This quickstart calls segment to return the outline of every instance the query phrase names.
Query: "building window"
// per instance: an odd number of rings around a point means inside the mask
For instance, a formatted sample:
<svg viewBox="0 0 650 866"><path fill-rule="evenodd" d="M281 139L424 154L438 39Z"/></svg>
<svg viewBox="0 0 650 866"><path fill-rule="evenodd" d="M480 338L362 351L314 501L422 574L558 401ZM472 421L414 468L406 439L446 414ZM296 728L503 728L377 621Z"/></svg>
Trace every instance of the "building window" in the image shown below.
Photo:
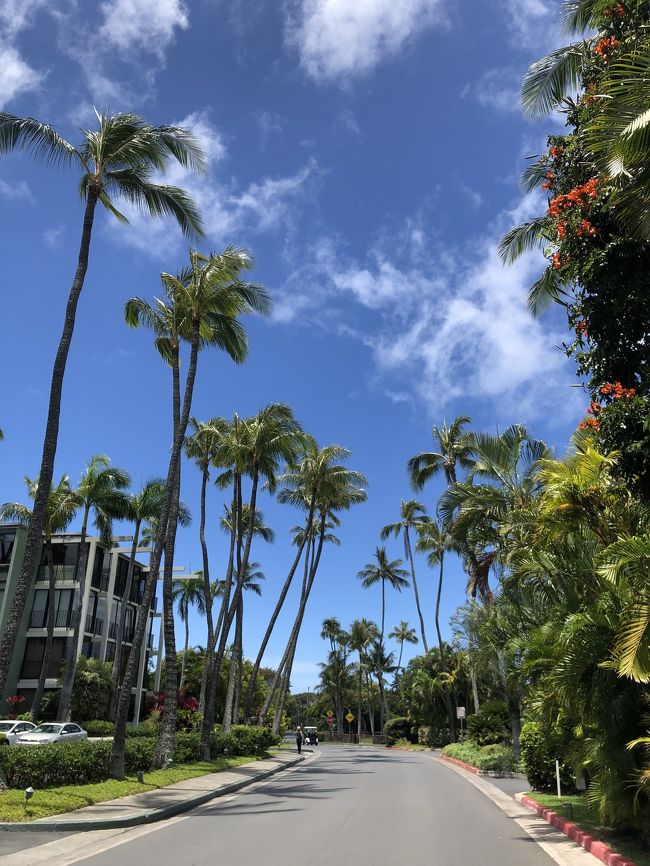
<svg viewBox="0 0 650 866"><path fill-rule="evenodd" d="M9 566L11 562L11 559L15 542L15 531L4 531L0 533L0 566L4 565Z"/></svg>
<svg viewBox="0 0 650 866"><path fill-rule="evenodd" d="M41 670L46 637L27 638L21 671L21 679L38 679ZM47 673L47 678L58 678L65 651L66 638L55 638L53 644L49 667Z"/></svg>

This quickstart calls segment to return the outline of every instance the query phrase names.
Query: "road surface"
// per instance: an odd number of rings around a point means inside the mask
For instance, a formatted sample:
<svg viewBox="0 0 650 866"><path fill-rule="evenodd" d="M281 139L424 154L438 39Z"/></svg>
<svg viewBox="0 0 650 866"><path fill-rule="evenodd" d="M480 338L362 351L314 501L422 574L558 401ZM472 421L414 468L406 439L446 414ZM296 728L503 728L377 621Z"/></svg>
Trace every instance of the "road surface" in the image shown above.
<svg viewBox="0 0 650 866"><path fill-rule="evenodd" d="M319 757L225 802L215 801L169 823L148 828L145 834L92 856L74 861L85 866L231 866L403 866L551 866L552 861L534 841L483 794L450 769L424 754L326 746Z"/></svg>

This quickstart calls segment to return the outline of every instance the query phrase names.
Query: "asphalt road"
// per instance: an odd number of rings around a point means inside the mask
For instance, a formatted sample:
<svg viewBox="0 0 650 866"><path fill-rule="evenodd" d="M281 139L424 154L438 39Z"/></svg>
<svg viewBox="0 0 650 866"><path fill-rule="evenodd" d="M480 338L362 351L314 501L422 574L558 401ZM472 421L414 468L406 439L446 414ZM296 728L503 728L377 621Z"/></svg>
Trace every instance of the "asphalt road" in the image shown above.
<svg viewBox="0 0 650 866"><path fill-rule="evenodd" d="M317 760L305 764L227 802L209 804L176 821L95 856L77 862L86 866L180 866L232 866L306 866L402 866L550 866L552 860L510 819L481 793L451 770L418 753L376 751L365 749L325 747Z"/></svg>

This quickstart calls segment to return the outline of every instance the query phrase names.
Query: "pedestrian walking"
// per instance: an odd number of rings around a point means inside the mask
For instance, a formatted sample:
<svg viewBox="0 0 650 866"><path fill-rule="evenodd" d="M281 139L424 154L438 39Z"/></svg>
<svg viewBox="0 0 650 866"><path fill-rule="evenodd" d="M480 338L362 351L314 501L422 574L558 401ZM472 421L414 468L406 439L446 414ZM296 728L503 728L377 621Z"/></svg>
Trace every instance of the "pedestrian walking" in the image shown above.
<svg viewBox="0 0 650 866"><path fill-rule="evenodd" d="M298 754L301 754L302 745L303 741L303 734L302 729L299 724L296 729L295 734L297 748Z"/></svg>

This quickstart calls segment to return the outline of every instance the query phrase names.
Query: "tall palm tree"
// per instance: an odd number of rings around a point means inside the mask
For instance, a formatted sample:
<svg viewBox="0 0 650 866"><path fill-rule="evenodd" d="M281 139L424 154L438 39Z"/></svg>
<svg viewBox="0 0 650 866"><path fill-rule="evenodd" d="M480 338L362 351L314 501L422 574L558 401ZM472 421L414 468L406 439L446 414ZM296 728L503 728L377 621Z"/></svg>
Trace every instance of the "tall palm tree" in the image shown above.
<svg viewBox="0 0 650 866"><path fill-rule="evenodd" d="M404 543L405 555L409 563L417 611L420 623L420 629L424 651L428 653L428 645L425 632L424 621L421 609L415 571L413 554L410 535L410 530L417 532L431 520L425 513L425 507L420 503L414 500L406 501L402 500L400 510L400 522L387 525L380 531L382 540L386 539L392 534L397 538L402 532Z"/></svg>
<svg viewBox="0 0 650 866"><path fill-rule="evenodd" d="M99 203L123 223L127 218L116 208L115 199L123 199L152 216L169 215L176 219L184 234L202 236L202 225L193 201L181 188L153 183L154 173L163 171L173 160L185 167L202 170L204 166L203 154L197 142L187 130L170 126L152 126L138 115L126 113L110 115L97 113L98 129L85 131L81 142L77 147L67 141L51 126L33 119L0 112L0 155L20 149L48 163L78 168L80 175L78 188L85 206L77 266L68 296L63 327L52 371L48 409L39 474L40 483L29 524L23 562L0 644L0 692L3 690L35 566L45 520L48 492L51 486L57 445L62 390L67 360L75 325L77 306L84 284L88 263L96 208Z"/></svg>
<svg viewBox="0 0 650 866"><path fill-rule="evenodd" d="M109 702L109 718L114 719L116 710L120 679L124 636L126 628L127 602L131 598L136 555L140 543L145 547L150 547L153 542L152 528L157 526L162 512L165 486L164 479L154 478L147 480L139 492L129 494L126 519L134 524L133 536L122 602L119 607L118 622L112 668L112 677L111 696ZM191 524L191 515L188 508L184 503L179 503L178 524L184 527Z"/></svg>
<svg viewBox="0 0 650 866"><path fill-rule="evenodd" d="M252 418L242 420L236 416L231 424L231 433L224 445L220 458L228 468L223 475L223 483L232 482L233 492L232 514L237 517L231 532L230 554L220 618L222 622L220 637L210 673L202 731L201 756L208 756L210 734L213 723L214 704L218 675L225 651L229 633L241 596L252 544L258 492L261 483L265 483L271 493L275 490L280 464L294 460L305 434L287 404L268 404ZM243 524L242 476L250 478L250 494L248 504L248 525Z"/></svg>
<svg viewBox="0 0 650 866"><path fill-rule="evenodd" d="M404 643L417 644L418 639L414 628L411 628L408 622L401 620L398 626L394 626L392 631L388 634L388 638L394 640L400 645L400 649L397 666L398 672L401 668L401 665Z"/></svg>
<svg viewBox="0 0 650 866"><path fill-rule="evenodd" d="M210 466L216 460L217 450L228 427L227 420L220 418L213 418L206 422L201 422L192 417L189 422L191 433L185 440L185 451L188 458L193 459L201 473L200 513L199 536L202 554L202 567L204 601L207 629L207 638L204 668L207 670L208 664L214 650L214 625L212 605L213 601L210 576L208 548L205 537L207 483L210 479ZM202 685L201 696L205 698L205 691ZM203 711L202 701L200 710Z"/></svg>
<svg viewBox="0 0 650 866"><path fill-rule="evenodd" d="M91 457L83 472L76 492L80 499L83 512L80 538L75 565L74 579L79 581L79 591L71 623L72 635L68 640L66 648L65 669L56 720L63 721L69 720L71 701L77 665L77 652L86 584L87 556L86 536L90 512L94 512L93 524L99 532L102 545L108 550L112 545L112 520L126 517L128 508L128 496L122 491L130 485L131 479L127 472L116 467L111 467L109 458L103 454Z"/></svg>
<svg viewBox="0 0 650 866"><path fill-rule="evenodd" d="M330 642L330 648L333 653L336 649L338 640L342 632L340 621L335 617L331 617L323 620L321 632L321 638Z"/></svg>
<svg viewBox="0 0 650 866"><path fill-rule="evenodd" d="M370 644L378 635L379 631L376 624L364 618L361 619L355 620L351 623L349 633L349 643L350 649L358 653L357 688L357 735L360 740L362 730L362 696L363 682L364 660L367 649Z"/></svg>
<svg viewBox="0 0 650 866"><path fill-rule="evenodd" d="M243 362L247 352L246 335L238 317L252 312L267 313L270 307L268 295L261 286L241 281L241 272L252 268L252 261L245 251L229 246L223 253L206 256L191 250L189 267L178 277L162 274L169 304L185 311L183 328L180 332L183 340L189 344L189 357L181 411L175 428L168 468L162 511L145 587L142 609L138 612L134 637L119 698L111 761L111 775L122 779L124 775L124 754L126 738L126 724L131 689L136 675L139 655L146 627L146 610L151 602L163 552L175 527L170 518L172 507L179 494L178 480L180 455L189 420L200 349L205 346L216 346L223 349L237 362ZM172 700L161 734L161 746L156 755L156 763L165 763L172 753L175 723ZM165 628L173 633L173 607L171 613L167 591L165 614ZM127 319L136 325L141 321L137 314L132 319L127 304Z"/></svg>
<svg viewBox="0 0 650 866"><path fill-rule="evenodd" d="M441 671L446 674L448 670L440 626L440 609L443 585L445 553L458 549L458 545L451 534L438 521L432 521L427 525L421 528L417 545L417 550L428 553L428 563L431 568L439 566L435 613L435 622L440 658ZM445 687L445 698L447 707L450 737L453 743L455 739L455 717L449 689Z"/></svg>
<svg viewBox="0 0 650 866"><path fill-rule="evenodd" d="M455 418L448 428L445 422L441 428L434 424L433 431L433 438L439 450L428 452L420 452L408 461L408 470L412 486L417 490L421 490L425 483L442 471L448 485L457 482L457 468L468 469L472 464L472 438L463 428L472 421L469 417L461 415Z"/></svg>
<svg viewBox="0 0 650 866"><path fill-rule="evenodd" d="M178 613L185 628L185 640L179 685L178 689L182 692L184 685L187 656L189 645L189 613L191 607L195 607L200 614L205 614L205 599L203 588L195 578L175 578L173 584L173 599L177 606Z"/></svg>
<svg viewBox="0 0 650 866"><path fill-rule="evenodd" d="M279 615L282 609L307 542L311 535L320 491L337 476L342 468L337 462L349 456L348 450L337 445L330 445L320 449L313 437L306 437L302 443L300 452L284 474L277 480L282 487L278 494L278 500L283 503L294 505L306 513L305 521L300 532L293 537L297 548L296 554L288 573L269 621L254 663L245 700L244 716L247 720L252 714L252 705L257 677L265 651Z"/></svg>
<svg viewBox="0 0 650 866"><path fill-rule="evenodd" d="M399 592L409 586L406 570L402 568L402 560L389 560L384 547L377 547L375 553L375 560L367 564L357 573L362 582L362 586L366 589L371 587L378 583L381 583L381 624L379 637L377 643L378 653L383 644L385 625L385 591L387 582L392 589ZM383 682L383 675L377 656L377 670L380 692L381 709L380 714L382 731L385 714L385 694Z"/></svg>
<svg viewBox="0 0 650 866"><path fill-rule="evenodd" d="M33 723L38 720L52 653L56 606L55 575L52 546L53 534L65 531L82 505L82 501L78 494L70 485L68 476L62 476L57 486L52 488L46 500L45 520L43 526L43 540L45 551L45 559L48 571L47 632L40 674L30 713ZM16 520L26 526L32 518L33 510L17 502L6 502L0 508L0 520ZM36 501L38 494L38 481L25 477L29 497Z"/></svg>

